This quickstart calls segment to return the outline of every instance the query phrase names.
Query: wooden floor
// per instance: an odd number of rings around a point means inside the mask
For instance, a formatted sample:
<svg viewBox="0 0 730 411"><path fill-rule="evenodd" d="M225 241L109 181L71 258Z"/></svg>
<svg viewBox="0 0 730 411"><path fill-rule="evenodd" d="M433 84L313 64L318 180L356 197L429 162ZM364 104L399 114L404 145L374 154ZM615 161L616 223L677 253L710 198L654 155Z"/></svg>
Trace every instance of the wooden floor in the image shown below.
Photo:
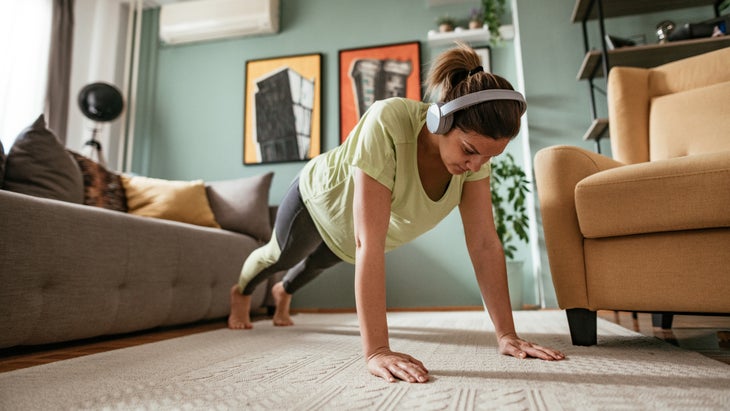
<svg viewBox="0 0 730 411"><path fill-rule="evenodd" d="M688 350L695 351L715 360L730 364L730 316L705 316L675 315L671 330L664 330L652 326L651 314L638 313L635 320L630 312L599 311L599 317L619 324L624 327L648 336L652 336Z"/></svg>
<svg viewBox="0 0 730 411"><path fill-rule="evenodd" d="M186 326L160 329L121 336L98 338L74 342L34 347L19 347L0 350L0 372L10 371L102 352L144 344L222 328L227 325L223 319ZM686 349L695 351L715 360L730 364L730 317L700 316L675 316L673 327L670 331L652 327L651 315L640 313L635 320L629 312L601 311L599 317L619 324L627 328L649 336L653 336ZM254 319L254 321L269 321L267 317L261 316Z"/></svg>

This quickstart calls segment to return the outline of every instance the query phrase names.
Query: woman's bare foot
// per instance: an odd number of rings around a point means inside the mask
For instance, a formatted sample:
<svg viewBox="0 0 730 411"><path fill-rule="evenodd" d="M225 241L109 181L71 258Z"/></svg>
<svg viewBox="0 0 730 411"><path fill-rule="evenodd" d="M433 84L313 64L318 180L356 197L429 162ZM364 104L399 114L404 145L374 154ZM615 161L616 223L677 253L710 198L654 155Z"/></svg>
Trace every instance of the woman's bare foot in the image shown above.
<svg viewBox="0 0 730 411"><path fill-rule="evenodd" d="M273 324L276 326L290 326L294 324L290 316L290 306L292 295L287 293L284 289L282 282L277 282L272 288L271 292L276 304L275 313L273 319Z"/></svg>
<svg viewBox="0 0 730 411"><path fill-rule="evenodd" d="M228 328L233 329L249 329L254 328L250 319L250 310L251 296L241 294L241 293L237 284L231 288L230 295L230 314L228 318Z"/></svg>

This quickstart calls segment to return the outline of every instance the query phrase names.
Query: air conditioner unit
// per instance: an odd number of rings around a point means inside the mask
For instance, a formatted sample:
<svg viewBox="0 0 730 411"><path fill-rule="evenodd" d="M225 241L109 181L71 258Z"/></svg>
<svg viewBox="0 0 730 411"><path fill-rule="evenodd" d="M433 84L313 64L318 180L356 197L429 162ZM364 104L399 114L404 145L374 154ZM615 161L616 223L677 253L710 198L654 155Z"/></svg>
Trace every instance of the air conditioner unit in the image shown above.
<svg viewBox="0 0 730 411"><path fill-rule="evenodd" d="M178 44L208 40L272 33L277 33L279 29L279 6L280 0L196 0L162 5L159 16L159 36L162 41L169 44Z"/></svg>

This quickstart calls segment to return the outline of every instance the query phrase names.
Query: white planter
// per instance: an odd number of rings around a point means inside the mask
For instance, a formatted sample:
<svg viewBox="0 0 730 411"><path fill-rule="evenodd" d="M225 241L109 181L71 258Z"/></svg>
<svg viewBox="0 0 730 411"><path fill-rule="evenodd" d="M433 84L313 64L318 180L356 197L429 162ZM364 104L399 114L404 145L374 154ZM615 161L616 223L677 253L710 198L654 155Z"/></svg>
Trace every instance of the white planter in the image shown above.
<svg viewBox="0 0 730 411"><path fill-rule="evenodd" d="M507 273L511 305L513 310L521 310L523 305L523 271L524 261L507 261Z"/></svg>
<svg viewBox="0 0 730 411"><path fill-rule="evenodd" d="M515 36L515 30L514 25L509 24L511 25L501 25L498 30L501 38L504 40L513 40Z"/></svg>

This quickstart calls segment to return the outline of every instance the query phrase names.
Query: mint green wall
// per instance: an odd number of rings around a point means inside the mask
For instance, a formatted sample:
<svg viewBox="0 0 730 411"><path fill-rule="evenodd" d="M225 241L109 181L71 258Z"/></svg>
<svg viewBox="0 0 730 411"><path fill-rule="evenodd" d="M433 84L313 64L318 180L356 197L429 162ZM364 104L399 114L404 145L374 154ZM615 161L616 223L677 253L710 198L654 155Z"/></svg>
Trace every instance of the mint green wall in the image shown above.
<svg viewBox="0 0 730 411"><path fill-rule="evenodd" d="M133 170L141 174L162 178L216 180L249 176L275 171L270 200L276 205L303 163L242 166L243 92L246 60L309 53L323 53L323 151L336 147L339 141L337 58L339 49L421 40L422 68L425 73L432 57L444 48L431 49L426 42L427 31L434 27L434 18L444 14L465 18L478 1L428 8L426 0L281 0L281 32L275 35L175 46L157 44L157 10L146 11ZM516 7L513 13L519 23L526 95L529 103L528 118L531 155L541 148L556 144L571 144L593 149L592 144L580 140L590 121L587 85L574 79L583 56L581 26L569 22L574 0L512 0ZM387 256L389 306L396 307L481 305L480 298L464 244L460 219L456 211L431 232ZM295 296L294 306L332 308L353 306L353 267L344 263L325 273ZM649 42L654 42L654 25L665 17L679 22L703 20L711 15L711 9L704 7L666 13L609 20L608 31L623 36L643 33ZM492 48L492 69L518 86L515 44L507 41L502 47ZM538 303L531 277L533 262L524 247L519 254L526 261L524 286L526 303ZM541 268L547 306L556 306L541 232ZM528 160L522 154L521 137L507 149L523 162ZM592 39L597 39L595 24L591 28ZM609 153L608 142L604 141L603 150ZM605 104L600 104L599 111L605 112Z"/></svg>
<svg viewBox="0 0 730 411"><path fill-rule="evenodd" d="M137 122L133 171L149 176L170 179L203 179L209 181L256 175L270 171L275 172L270 201L275 204L279 202L290 182L304 163L242 166L243 93L246 60L309 53L323 53L323 152L339 145L338 84L338 49L421 40L421 59L424 75L431 58L443 49L430 49L426 40L428 30L435 27L434 19L443 14L466 18L477 2L428 8L426 0L337 0L281 0L281 32L275 35L175 46L158 44L156 37L157 10L146 11L141 81L142 92ZM388 304L393 307L426 306L474 306L482 304L465 247L459 214L455 211L433 231L387 256L388 284ZM294 306L328 308L354 307L354 266L343 263L326 272L295 296ZM508 42L502 47L492 49L492 70L517 84L513 44Z"/></svg>

